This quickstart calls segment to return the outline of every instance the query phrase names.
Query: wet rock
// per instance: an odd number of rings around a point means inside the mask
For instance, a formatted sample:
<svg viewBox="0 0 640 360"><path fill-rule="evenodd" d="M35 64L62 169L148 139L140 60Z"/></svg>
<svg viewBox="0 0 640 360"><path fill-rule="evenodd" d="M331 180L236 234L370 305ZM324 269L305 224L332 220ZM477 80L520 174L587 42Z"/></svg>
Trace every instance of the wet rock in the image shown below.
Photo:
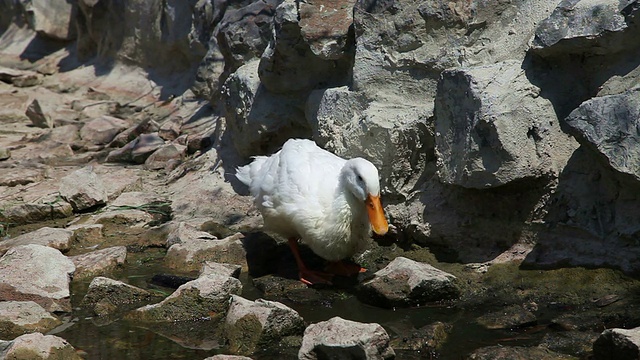
<svg viewBox="0 0 640 360"><path fill-rule="evenodd" d="M617 171L631 176L636 180L640 180L640 156L637 152L628 150L637 148L640 144L635 127L640 116L640 87L620 94L593 98L584 102L567 117L566 122L571 132L581 144L587 147L596 153L612 168Z"/></svg>
<svg viewBox="0 0 640 360"><path fill-rule="evenodd" d="M398 257L384 268L374 274L374 278L359 285L358 296L361 301L376 305L387 307L420 305L429 302L451 299L459 296L459 290L455 282L455 276L435 268L429 264L421 263L402 257Z"/></svg>
<svg viewBox="0 0 640 360"><path fill-rule="evenodd" d="M519 61L507 61L493 65L447 70L441 74L435 104L435 148L438 158L437 166L439 179L444 183L479 189L499 186L523 179L558 175L577 146L573 140L562 132L558 121L548 121L555 118L553 103L539 95L540 89L530 83Z"/></svg>
<svg viewBox="0 0 640 360"><path fill-rule="evenodd" d="M76 10L76 4L61 0L50 1L44 0L29 1L29 5L25 8L29 24L37 33L55 40L71 40L75 38L75 26L74 17Z"/></svg>
<svg viewBox="0 0 640 360"><path fill-rule="evenodd" d="M151 133L149 134L141 134L138 139L131 151L131 160L135 163L142 164L146 161L148 157L162 146L164 145L164 140L156 133Z"/></svg>
<svg viewBox="0 0 640 360"><path fill-rule="evenodd" d="M159 296L148 291L119 281L104 277L95 277L90 284L87 293L81 302L81 306L92 309L97 316L107 316L123 312L134 309L146 304L159 300Z"/></svg>
<svg viewBox="0 0 640 360"><path fill-rule="evenodd" d="M541 347L530 347L508 346L497 345L480 348L474 351L465 358L469 360L527 360L531 359L544 360L568 360L575 359L574 357L557 353Z"/></svg>
<svg viewBox="0 0 640 360"><path fill-rule="evenodd" d="M54 124L51 115L52 109L47 105L35 98L28 106L25 114L32 122L33 126L41 128L53 128Z"/></svg>
<svg viewBox="0 0 640 360"><path fill-rule="evenodd" d="M104 225L100 224L75 224L67 227L68 230L72 230L74 234L73 239L74 243L77 248L87 248L92 247L101 243L104 241L104 237L103 233Z"/></svg>
<svg viewBox="0 0 640 360"><path fill-rule="evenodd" d="M269 275L253 278L253 283L256 288L261 291L264 297L281 301L290 301L294 303L313 304L325 304L332 300L319 291L308 286L296 279L289 279L277 276Z"/></svg>
<svg viewBox="0 0 640 360"><path fill-rule="evenodd" d="M168 234L166 242L166 247L169 248L173 245L196 240L216 240L216 237L206 232L198 230L193 226L185 222L179 222L175 228Z"/></svg>
<svg viewBox="0 0 640 360"><path fill-rule="evenodd" d="M128 319L146 322L161 322L184 321L210 319L222 316L228 308L231 295L239 295L242 290L242 283L237 279L225 276L209 275L200 277L181 286L172 294L159 303L139 308L127 315Z"/></svg>
<svg viewBox="0 0 640 360"><path fill-rule="evenodd" d="M11 157L11 153L9 149L7 147L1 146L0 147L0 161L6 160L10 158Z"/></svg>
<svg viewBox="0 0 640 360"><path fill-rule="evenodd" d="M581 358L586 358L592 355L593 345L599 335L598 333L589 331L555 331L546 334L540 344L540 346L559 353L568 354Z"/></svg>
<svg viewBox="0 0 640 360"><path fill-rule="evenodd" d="M7 359L33 359L54 360L56 359L81 360L83 359L76 353L76 349L65 340L59 337L52 335L43 335L41 332L22 335L11 341L4 341L0 340L0 358Z"/></svg>
<svg viewBox="0 0 640 360"><path fill-rule="evenodd" d="M229 343L231 352L241 354L251 354L262 347L278 341L285 336L302 334L304 327L304 320L296 311L280 303L261 299L251 301L238 296L232 296L225 323L225 335Z"/></svg>
<svg viewBox="0 0 640 360"><path fill-rule="evenodd" d="M368 324L350 321L339 317L335 317L329 320L310 325L305 329L302 345L299 351L298 358L302 360L312 360L334 358L383 359L395 359L395 352L389 345L389 337L385 330L378 324L372 323Z"/></svg>
<svg viewBox="0 0 640 360"><path fill-rule="evenodd" d="M152 170L166 169L169 162L176 161L181 162L186 155L187 147L182 145L176 144L167 144L162 146L154 152L146 159L144 163L146 168Z"/></svg>
<svg viewBox="0 0 640 360"><path fill-rule="evenodd" d="M205 358L204 360L251 360L251 358L243 356L233 355L213 355L215 356Z"/></svg>
<svg viewBox="0 0 640 360"><path fill-rule="evenodd" d="M545 55L551 53L596 54L613 53L627 47L620 37L621 33L628 30L632 26L630 21L638 11L637 5L633 6L634 2L626 3L626 7L621 6L617 1L600 0L591 2L577 1L565 1L560 3L549 17L545 19L538 25L531 45L531 49Z"/></svg>
<svg viewBox="0 0 640 360"><path fill-rule="evenodd" d="M82 139L90 144L97 145L105 145L110 143L116 135L126 129L129 125L127 121L110 116L104 115L103 116L87 121L81 129L80 131L80 135Z"/></svg>
<svg viewBox="0 0 640 360"><path fill-rule="evenodd" d="M12 247L21 245L34 244L51 247L64 252L68 251L74 234L71 230L58 228L42 227L40 229L11 238L0 242L0 254L3 254Z"/></svg>
<svg viewBox="0 0 640 360"><path fill-rule="evenodd" d="M242 268L240 265L232 264L228 264L209 261L205 261L202 265L199 275L200 276L216 275L232 277L239 278Z"/></svg>
<svg viewBox="0 0 640 360"><path fill-rule="evenodd" d="M18 185L24 185L32 183L37 182L43 179L43 171L39 169L25 168L16 168L8 171L4 170L0 173L0 186L7 186L12 187Z"/></svg>
<svg viewBox="0 0 640 360"><path fill-rule="evenodd" d="M2 301L0 304L0 338L5 339L17 337L26 333L37 332L45 333L62 324L60 320L52 315L39 305L32 301Z"/></svg>
<svg viewBox="0 0 640 360"><path fill-rule="evenodd" d="M91 166L87 166L71 173L60 180L60 195L73 206L74 211L82 211L96 206L105 204L108 199L108 195L102 179L94 172Z"/></svg>
<svg viewBox="0 0 640 360"><path fill-rule="evenodd" d="M203 261L210 261L228 263L241 265L243 269L247 270L246 254L242 242L243 235L239 233L220 240L212 240L196 239L173 245L169 248L165 257L165 264L172 269L177 269L184 272L191 271L197 271L201 268Z"/></svg>
<svg viewBox="0 0 640 360"><path fill-rule="evenodd" d="M125 263L127 251L125 246L116 246L95 251L80 255L70 257L76 267L76 270L74 274L74 279L87 278L111 272Z"/></svg>
<svg viewBox="0 0 640 360"><path fill-rule="evenodd" d="M32 244L13 247L0 258L0 300L32 300L44 307L48 311L71 311L69 285L70 277L76 268L72 261L55 249L39 245Z"/></svg>
<svg viewBox="0 0 640 360"><path fill-rule="evenodd" d="M519 305L513 305L495 312L489 313L482 316L477 320L479 324L489 329L506 329L519 328L534 325L537 321L536 315Z"/></svg>
<svg viewBox="0 0 640 360"><path fill-rule="evenodd" d="M401 333L400 336L392 340L391 343L392 348L397 351L402 350L416 351L422 354L432 354L437 358L437 351L446 341L452 329L451 325L440 322L436 322L414 330L407 333Z"/></svg>
<svg viewBox="0 0 640 360"><path fill-rule="evenodd" d="M604 330L593 345L593 349L594 359L599 360L628 360L640 358L640 328L626 329L615 328Z"/></svg>

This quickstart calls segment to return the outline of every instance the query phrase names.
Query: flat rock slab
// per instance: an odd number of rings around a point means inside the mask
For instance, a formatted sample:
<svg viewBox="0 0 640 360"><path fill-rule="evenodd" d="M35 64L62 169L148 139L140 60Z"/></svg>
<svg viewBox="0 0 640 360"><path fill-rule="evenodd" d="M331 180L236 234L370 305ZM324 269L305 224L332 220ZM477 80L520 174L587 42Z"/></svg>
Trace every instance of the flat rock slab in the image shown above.
<svg viewBox="0 0 640 360"><path fill-rule="evenodd" d="M200 270L202 264L206 261L211 261L241 265L243 269L247 269L246 253L242 241L243 235L239 233L220 240L210 240L196 239L173 245L169 248L165 257L165 264L170 268L185 272Z"/></svg>
<svg viewBox="0 0 640 360"><path fill-rule="evenodd" d="M600 337L596 341L593 346L594 358L598 360L610 359L611 360L625 360L640 359L640 327L630 329L624 329L618 328L608 329L601 333Z"/></svg>
<svg viewBox="0 0 640 360"><path fill-rule="evenodd" d="M76 267L76 271L74 275L74 279L87 278L107 273L114 270L118 267L124 265L127 254L126 246L116 246L95 251L80 255L70 257Z"/></svg>
<svg viewBox="0 0 640 360"><path fill-rule="evenodd" d="M389 336L381 325L373 323L362 323L346 320L339 317L335 317L329 320L311 325L305 330L302 345L298 354L299 360L340 359L395 359L395 352L389 345Z"/></svg>
<svg viewBox="0 0 640 360"><path fill-rule="evenodd" d="M139 308L126 315L128 319L146 322L160 322L183 321L212 319L223 315L228 308L231 295L239 295L242 290L242 285L239 280L231 277L212 275L197 278L182 285L172 294L159 303Z"/></svg>
<svg viewBox="0 0 640 360"><path fill-rule="evenodd" d="M231 352L239 354L251 354L261 347L276 342L287 336L302 334L304 330L304 320L296 311L278 302L260 299L252 301L233 295L231 299L231 304L227 313L225 324L225 335L228 341Z"/></svg>
<svg viewBox="0 0 640 360"><path fill-rule="evenodd" d="M60 181L60 186L59 190L62 197L72 205L75 211L82 211L96 206L105 204L108 199L107 191L102 179L94 172L92 166L88 166L75 171L64 177Z"/></svg>
<svg viewBox="0 0 640 360"><path fill-rule="evenodd" d="M47 311L40 305L32 301L2 301L0 304L0 338L5 339L17 337L26 333L39 332L45 333L62 324L60 320Z"/></svg>
<svg viewBox="0 0 640 360"><path fill-rule="evenodd" d="M59 337L52 335L43 335L41 332L22 335L11 341L6 341L0 340L0 358L5 359L29 359L54 360L58 359L73 360L83 360L77 353L75 348L65 340Z"/></svg>
<svg viewBox="0 0 640 360"><path fill-rule="evenodd" d="M69 284L71 275L76 270L73 262L57 250L52 248L33 244L13 247L0 258L0 300L32 300L44 307L48 311L71 311Z"/></svg>
<svg viewBox="0 0 640 360"><path fill-rule="evenodd" d="M44 171L41 169L30 168L26 168L22 167L8 170L3 169L0 173L0 186L7 186L11 187L19 185L25 185L37 182L44 179Z"/></svg>
<svg viewBox="0 0 640 360"><path fill-rule="evenodd" d="M99 316L105 316L134 309L149 303L159 300L159 296L148 291L119 281L104 277L96 277L91 282L87 292L80 305L84 307L92 308L95 314Z"/></svg>
<svg viewBox="0 0 640 360"><path fill-rule="evenodd" d="M537 322L536 316L530 311L519 305L513 305L500 310L483 315L477 320L479 324L489 329L505 329L520 328L533 325Z"/></svg>
<svg viewBox="0 0 640 360"><path fill-rule="evenodd" d="M83 140L94 145L104 145L110 143L115 137L119 133L125 130L130 125L127 121L110 116L104 115L88 121L87 121L81 129L80 131L80 135Z"/></svg>
<svg viewBox="0 0 640 360"><path fill-rule="evenodd" d="M431 302L457 298L460 292L455 282L456 277L425 263L418 262L402 257L398 257L384 268L374 274L374 278L363 283L359 287L358 296L361 301L371 304L384 307L405 306L414 306Z"/></svg>
<svg viewBox="0 0 640 360"><path fill-rule="evenodd" d="M51 247L64 252L68 251L74 234L73 231L66 229L44 227L37 230L17 236L6 240L0 241L0 254L3 254L12 247L21 245L34 244Z"/></svg>
<svg viewBox="0 0 640 360"><path fill-rule="evenodd" d="M242 266L234 264L220 263L209 261L205 261L203 264L199 274L199 276L206 276L211 274L239 278L241 272Z"/></svg>
<svg viewBox="0 0 640 360"><path fill-rule="evenodd" d="M187 242L195 240L217 240L216 237L204 231L199 230L193 226L188 224L185 222L179 222L175 228L168 235L166 245L168 249L173 245Z"/></svg>

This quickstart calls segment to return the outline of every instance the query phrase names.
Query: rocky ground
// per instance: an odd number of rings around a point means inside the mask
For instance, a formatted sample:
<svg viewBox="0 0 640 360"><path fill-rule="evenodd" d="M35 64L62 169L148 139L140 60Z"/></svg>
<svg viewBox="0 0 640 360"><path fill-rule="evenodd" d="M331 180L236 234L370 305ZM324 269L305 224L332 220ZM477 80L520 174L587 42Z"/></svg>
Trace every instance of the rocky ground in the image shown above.
<svg viewBox="0 0 640 360"><path fill-rule="evenodd" d="M369 1L319 2L269 1L129 2L0 1L0 110L0 358L187 358L320 359L346 356L371 359L638 359L640 352L640 290L638 253L639 183L637 120L638 50L637 2L471 2ZM370 270L356 278L336 278L332 286L312 289L296 280L296 266L284 241L260 230L261 219L232 172L252 156L271 152L292 136L311 138L338 155L368 157L381 169L384 203L394 230L352 259ZM321 267L323 262L303 247L303 255L311 266Z"/></svg>

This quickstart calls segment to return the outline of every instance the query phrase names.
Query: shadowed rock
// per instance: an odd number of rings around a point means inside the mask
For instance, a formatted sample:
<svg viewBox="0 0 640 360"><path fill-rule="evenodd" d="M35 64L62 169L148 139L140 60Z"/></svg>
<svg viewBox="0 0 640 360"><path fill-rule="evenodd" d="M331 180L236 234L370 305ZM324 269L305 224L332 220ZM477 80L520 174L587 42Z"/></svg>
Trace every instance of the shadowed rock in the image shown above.
<svg viewBox="0 0 640 360"><path fill-rule="evenodd" d="M46 311L43 307L32 301L2 301L0 304L0 338L4 339L13 338L26 333L37 332L45 333L62 324L60 320Z"/></svg>
<svg viewBox="0 0 640 360"><path fill-rule="evenodd" d="M532 359L543 360L570 360L576 358L569 355L560 354L541 347L530 347L508 346L497 345L493 346L484 347L474 351L465 358L469 360L528 360Z"/></svg>
<svg viewBox="0 0 640 360"><path fill-rule="evenodd" d="M378 324L373 323L367 324L346 320L339 317L335 317L329 320L310 325L305 329L302 345L298 354L299 360L340 359L395 359L395 352L389 345L389 337L385 330Z"/></svg>
<svg viewBox="0 0 640 360"><path fill-rule="evenodd" d="M230 349L233 353L246 354L251 354L262 347L277 342L282 338L286 336L302 334L304 327L304 320L296 311L280 303L261 299L251 301L235 295L231 297L231 303L225 320L225 335L229 343Z"/></svg>
<svg viewBox="0 0 640 360"><path fill-rule="evenodd" d="M626 329L615 328L613 329L608 329L603 332L593 345L593 349L594 359L599 360L630 360L640 358L640 328Z"/></svg>
<svg viewBox="0 0 640 360"><path fill-rule="evenodd" d="M489 313L482 316L477 320L479 324L489 329L504 329L519 328L534 325L537 321L536 316L530 311L519 305L513 305L494 312Z"/></svg>

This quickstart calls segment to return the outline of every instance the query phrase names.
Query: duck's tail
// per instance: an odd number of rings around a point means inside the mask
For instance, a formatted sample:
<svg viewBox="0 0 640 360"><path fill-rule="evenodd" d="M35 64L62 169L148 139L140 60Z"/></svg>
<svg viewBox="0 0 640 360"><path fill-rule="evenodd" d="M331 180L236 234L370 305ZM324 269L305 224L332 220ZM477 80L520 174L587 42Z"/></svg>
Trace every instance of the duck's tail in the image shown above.
<svg viewBox="0 0 640 360"><path fill-rule="evenodd" d="M264 156L256 156L252 162L244 166L238 167L235 174L236 178L247 186L251 186L252 181L257 175L264 163L268 157Z"/></svg>

